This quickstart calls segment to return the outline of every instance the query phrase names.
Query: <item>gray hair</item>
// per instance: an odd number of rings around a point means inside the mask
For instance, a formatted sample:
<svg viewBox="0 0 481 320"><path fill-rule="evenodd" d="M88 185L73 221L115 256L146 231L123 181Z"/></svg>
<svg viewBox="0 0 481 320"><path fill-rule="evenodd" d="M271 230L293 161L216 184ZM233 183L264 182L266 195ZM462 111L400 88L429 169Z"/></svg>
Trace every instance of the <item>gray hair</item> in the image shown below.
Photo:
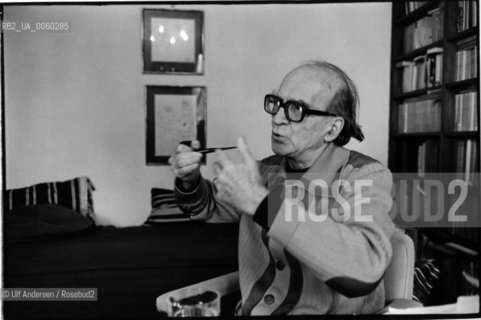
<svg viewBox="0 0 481 320"><path fill-rule="evenodd" d="M343 70L336 66L325 61L311 61L304 65L322 70L329 70L335 73L341 81L342 85L337 90L332 98L326 111L327 111L341 117L345 120L344 126L339 135L334 141L335 145L342 146L349 142L352 137L360 141L364 141L364 135L359 124L356 121L356 113L359 107L359 98L357 89L353 81Z"/></svg>

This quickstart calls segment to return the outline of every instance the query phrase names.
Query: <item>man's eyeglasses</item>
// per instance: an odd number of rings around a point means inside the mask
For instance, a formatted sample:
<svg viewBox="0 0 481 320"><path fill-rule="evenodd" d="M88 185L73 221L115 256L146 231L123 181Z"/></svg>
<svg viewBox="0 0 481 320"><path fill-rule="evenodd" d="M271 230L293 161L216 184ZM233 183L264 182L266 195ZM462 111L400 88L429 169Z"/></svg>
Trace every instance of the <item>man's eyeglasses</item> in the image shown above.
<svg viewBox="0 0 481 320"><path fill-rule="evenodd" d="M282 98L272 94L266 94L264 102L264 108L266 112L272 115L276 115L280 108L284 108L285 116L289 121L296 122L301 122L304 118L306 114L316 115L321 116L336 116L335 114L323 111L311 109L303 103L299 101L289 100L284 102Z"/></svg>

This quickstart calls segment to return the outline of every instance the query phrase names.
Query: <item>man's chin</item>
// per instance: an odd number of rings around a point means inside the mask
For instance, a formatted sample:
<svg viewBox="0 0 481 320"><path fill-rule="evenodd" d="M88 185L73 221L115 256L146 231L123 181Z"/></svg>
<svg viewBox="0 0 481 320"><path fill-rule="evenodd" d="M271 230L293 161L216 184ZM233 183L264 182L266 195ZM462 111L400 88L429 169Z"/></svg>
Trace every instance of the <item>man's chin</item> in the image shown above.
<svg viewBox="0 0 481 320"><path fill-rule="evenodd" d="M285 156L291 153L291 152L287 146L281 143L274 141L271 142L271 147L274 154L281 156Z"/></svg>

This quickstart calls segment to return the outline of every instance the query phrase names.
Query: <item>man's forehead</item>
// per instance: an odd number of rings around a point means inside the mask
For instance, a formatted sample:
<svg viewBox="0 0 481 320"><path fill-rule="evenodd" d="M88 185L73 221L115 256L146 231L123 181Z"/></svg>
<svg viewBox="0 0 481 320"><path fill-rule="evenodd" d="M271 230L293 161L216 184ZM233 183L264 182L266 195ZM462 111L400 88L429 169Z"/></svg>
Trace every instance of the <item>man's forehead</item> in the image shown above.
<svg viewBox="0 0 481 320"><path fill-rule="evenodd" d="M288 95L288 98L298 99L298 95L311 100L330 100L334 93L341 84L339 77L335 72L327 68L315 66L306 65L297 68L291 71L284 79L281 84L280 89L283 93Z"/></svg>
<svg viewBox="0 0 481 320"><path fill-rule="evenodd" d="M304 65L293 70L288 74L286 78L290 76L294 78L298 78L302 80L311 82L316 82L325 87L324 89L329 89L331 90L336 88L336 85L340 84L340 79L338 74L334 71L326 67L319 66L313 65Z"/></svg>

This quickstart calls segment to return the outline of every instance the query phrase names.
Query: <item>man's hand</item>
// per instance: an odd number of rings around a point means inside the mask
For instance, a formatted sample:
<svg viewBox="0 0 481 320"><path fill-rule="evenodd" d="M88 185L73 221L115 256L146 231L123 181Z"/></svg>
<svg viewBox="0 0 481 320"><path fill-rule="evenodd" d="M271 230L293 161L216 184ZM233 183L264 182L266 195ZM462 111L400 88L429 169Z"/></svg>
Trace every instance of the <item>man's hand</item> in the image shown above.
<svg viewBox="0 0 481 320"><path fill-rule="evenodd" d="M214 182L218 190L217 197L230 204L236 208L248 214L253 215L261 202L267 195L268 191L263 184L259 172L256 160L252 156L243 138L239 138L237 147L242 157L242 162L237 164L228 159L224 152L219 150L216 151L217 159L213 162L215 177Z"/></svg>
<svg viewBox="0 0 481 320"><path fill-rule="evenodd" d="M193 189L197 185L200 178L200 162L202 158L202 154L198 152L195 152L195 150L200 148L200 142L196 140L191 142L191 147L181 144L178 145L175 152L171 156L168 161L174 174L174 176L180 180L184 189L187 190Z"/></svg>

